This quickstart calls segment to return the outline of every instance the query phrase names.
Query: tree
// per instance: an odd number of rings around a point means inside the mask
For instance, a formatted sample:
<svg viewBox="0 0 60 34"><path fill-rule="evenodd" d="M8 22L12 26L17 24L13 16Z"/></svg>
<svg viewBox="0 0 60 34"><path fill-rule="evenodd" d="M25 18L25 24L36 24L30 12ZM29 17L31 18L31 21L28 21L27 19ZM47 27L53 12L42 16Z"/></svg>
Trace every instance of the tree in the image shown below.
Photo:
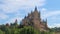
<svg viewBox="0 0 60 34"><path fill-rule="evenodd" d="M6 33L1 30L0 31L0 34L4 34Z"/></svg>
<svg viewBox="0 0 60 34"><path fill-rule="evenodd" d="M30 26L23 26L25 27L20 29L20 34L39 34L41 32L37 32L39 31Z"/></svg>

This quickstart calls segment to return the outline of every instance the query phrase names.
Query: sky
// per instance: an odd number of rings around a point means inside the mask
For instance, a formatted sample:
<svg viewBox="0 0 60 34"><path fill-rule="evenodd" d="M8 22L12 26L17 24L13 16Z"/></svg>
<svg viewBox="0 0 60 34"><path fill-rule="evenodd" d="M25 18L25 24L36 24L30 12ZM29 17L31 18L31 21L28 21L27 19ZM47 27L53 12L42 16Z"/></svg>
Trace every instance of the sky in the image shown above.
<svg viewBox="0 0 60 34"><path fill-rule="evenodd" d="M46 19L47 19L48 27L52 28L55 27L60 27L60 3L59 5L60 1L60 0L0 0L0 24L12 23L17 19L19 23L20 23L20 22L24 17L25 16L29 15L27 14L34 10L35 6L37 6L38 11L42 12L41 13L41 18L45 20Z"/></svg>

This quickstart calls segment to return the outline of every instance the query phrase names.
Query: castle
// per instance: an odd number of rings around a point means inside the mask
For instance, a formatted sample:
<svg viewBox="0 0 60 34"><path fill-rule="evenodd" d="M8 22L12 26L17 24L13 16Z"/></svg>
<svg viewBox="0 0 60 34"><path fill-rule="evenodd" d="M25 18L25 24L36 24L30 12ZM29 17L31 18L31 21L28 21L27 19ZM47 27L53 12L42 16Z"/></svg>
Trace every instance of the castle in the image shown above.
<svg viewBox="0 0 60 34"><path fill-rule="evenodd" d="M35 10L29 14L27 14L29 15L24 17L26 18L22 19L22 23L21 24L25 26L32 26L37 29L39 29L41 31L46 31L48 27L47 26L47 20L45 21L41 19L41 15L39 11L38 13L37 7L35 7Z"/></svg>

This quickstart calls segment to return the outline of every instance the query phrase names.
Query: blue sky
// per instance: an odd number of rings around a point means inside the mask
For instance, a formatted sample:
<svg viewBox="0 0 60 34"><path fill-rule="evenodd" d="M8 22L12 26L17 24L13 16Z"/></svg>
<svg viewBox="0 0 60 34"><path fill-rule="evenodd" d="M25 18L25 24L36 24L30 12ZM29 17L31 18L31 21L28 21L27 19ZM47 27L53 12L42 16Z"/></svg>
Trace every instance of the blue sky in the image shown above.
<svg viewBox="0 0 60 34"><path fill-rule="evenodd" d="M14 19L18 19L18 22L22 21L20 20L23 19L26 14L27 17L27 14L34 10L35 6L37 6L39 12L40 10L42 19L46 19L47 17L48 27L60 27L60 3L59 5L60 1L60 0L0 0L0 24L12 23L16 20Z"/></svg>

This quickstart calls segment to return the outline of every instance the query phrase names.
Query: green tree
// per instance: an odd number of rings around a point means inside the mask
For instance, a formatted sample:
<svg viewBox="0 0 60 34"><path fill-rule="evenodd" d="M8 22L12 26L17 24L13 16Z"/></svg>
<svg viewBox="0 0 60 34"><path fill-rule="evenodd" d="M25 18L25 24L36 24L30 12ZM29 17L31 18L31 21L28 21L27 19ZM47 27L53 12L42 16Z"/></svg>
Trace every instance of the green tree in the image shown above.
<svg viewBox="0 0 60 34"><path fill-rule="evenodd" d="M40 34L40 32L37 32L39 31L30 26L23 26L25 27L20 29L20 34Z"/></svg>
<svg viewBox="0 0 60 34"><path fill-rule="evenodd" d="M0 31L0 34L4 34L6 33L1 30Z"/></svg>

